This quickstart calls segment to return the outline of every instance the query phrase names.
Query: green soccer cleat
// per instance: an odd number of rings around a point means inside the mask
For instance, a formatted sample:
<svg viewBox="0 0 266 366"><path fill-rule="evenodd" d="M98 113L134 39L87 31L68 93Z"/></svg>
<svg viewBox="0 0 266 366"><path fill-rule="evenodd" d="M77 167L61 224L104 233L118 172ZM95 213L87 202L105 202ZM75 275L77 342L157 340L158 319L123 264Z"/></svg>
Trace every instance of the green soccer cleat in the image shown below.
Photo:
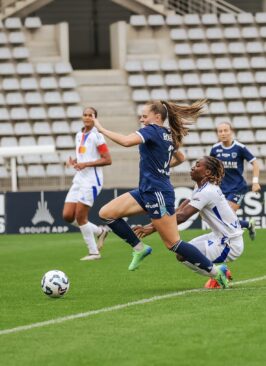
<svg viewBox="0 0 266 366"><path fill-rule="evenodd" d="M256 235L255 219L254 221L253 217L251 220L250 218L248 230L250 239L253 240L255 239Z"/></svg>
<svg viewBox="0 0 266 366"><path fill-rule="evenodd" d="M152 248L149 246L145 244L144 245L144 249L141 251L133 251L133 258L128 268L129 271L133 271L136 270L139 266L141 261L152 252Z"/></svg>
<svg viewBox="0 0 266 366"><path fill-rule="evenodd" d="M223 265L217 266L217 268L218 272L215 278L215 279L219 284L222 288L226 289L229 288L229 282L226 276L227 266L225 264L221 264Z"/></svg>

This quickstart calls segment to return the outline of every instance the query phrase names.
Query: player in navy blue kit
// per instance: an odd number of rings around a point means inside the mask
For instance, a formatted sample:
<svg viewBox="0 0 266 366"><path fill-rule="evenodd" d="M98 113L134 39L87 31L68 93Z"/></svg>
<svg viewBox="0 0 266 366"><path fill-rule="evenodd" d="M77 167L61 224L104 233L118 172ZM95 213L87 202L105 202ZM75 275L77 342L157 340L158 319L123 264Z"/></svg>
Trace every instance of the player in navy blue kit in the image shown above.
<svg viewBox="0 0 266 366"><path fill-rule="evenodd" d="M256 192L260 191L259 178L259 165L252 153L246 148L246 146L233 139L233 130L231 124L227 122L223 122L217 126L217 134L220 141L213 146L211 150L210 155L217 158L223 162L225 170L225 175L221 184L221 189L233 210L236 211L239 209L244 196L248 189L247 184L243 176L244 164L245 160L253 165L253 170L252 191ZM251 240L254 240L255 236L255 222L252 218L250 221L240 220L241 226L248 229Z"/></svg>
<svg viewBox="0 0 266 366"><path fill-rule="evenodd" d="M168 249L181 256L187 261L206 271L211 278L215 278L223 288L228 288L228 281L222 269L214 264L194 246L181 240L178 231L174 204L175 200L174 189L170 181L170 168L173 155L178 162L179 157L178 149L182 142L183 138L188 132L187 126L194 122L203 111L206 101L198 101L190 106L186 105L180 106L174 103L160 101L148 102L144 107L140 120L144 127L127 136L105 129L96 119L95 127L104 135L120 145L127 147L139 145L140 161L140 176L138 189L126 193L116 198L101 208L99 215L117 235L128 243L133 249L133 259L129 266L130 271L137 269L142 259L151 253L152 248L141 241L123 218L124 217L143 213L147 213L165 245ZM169 128L165 127L168 121Z"/></svg>

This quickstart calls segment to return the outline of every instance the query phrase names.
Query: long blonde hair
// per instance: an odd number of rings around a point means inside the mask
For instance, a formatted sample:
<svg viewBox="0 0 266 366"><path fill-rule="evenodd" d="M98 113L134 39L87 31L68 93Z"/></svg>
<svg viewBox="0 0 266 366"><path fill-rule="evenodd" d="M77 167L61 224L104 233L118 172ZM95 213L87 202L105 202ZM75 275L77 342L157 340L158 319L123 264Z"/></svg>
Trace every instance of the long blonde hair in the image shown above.
<svg viewBox="0 0 266 366"><path fill-rule="evenodd" d="M150 107L150 110L156 114L160 114L164 122L168 117L169 124L171 131L174 145L178 148L182 143L183 139L188 133L190 125L196 122L197 118L204 112L204 109L207 104L207 99L197 101L191 105L179 105L172 102L160 101L153 101L145 103Z"/></svg>

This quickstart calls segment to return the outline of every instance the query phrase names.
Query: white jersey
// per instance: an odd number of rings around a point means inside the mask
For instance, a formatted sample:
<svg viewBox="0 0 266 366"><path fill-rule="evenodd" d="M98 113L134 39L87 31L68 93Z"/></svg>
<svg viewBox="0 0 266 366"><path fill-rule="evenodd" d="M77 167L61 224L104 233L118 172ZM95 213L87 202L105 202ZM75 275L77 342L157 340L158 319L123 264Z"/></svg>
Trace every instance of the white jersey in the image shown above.
<svg viewBox="0 0 266 366"><path fill-rule="evenodd" d="M92 130L85 134L82 132L78 132L75 139L76 149L76 158L78 163L91 162L98 160L101 156L98 150L98 147L106 143L104 138L102 134L98 132L97 128L93 128ZM103 182L103 174L102 167L90 167L77 171L72 182L80 185L85 187L92 186L102 186Z"/></svg>
<svg viewBox="0 0 266 366"><path fill-rule="evenodd" d="M242 235L242 230L238 218L236 214L229 205L226 199L221 190L217 185L207 182L202 187L194 189L191 200L189 203L192 206L198 209L203 220L208 224L215 235L219 238L233 238Z"/></svg>

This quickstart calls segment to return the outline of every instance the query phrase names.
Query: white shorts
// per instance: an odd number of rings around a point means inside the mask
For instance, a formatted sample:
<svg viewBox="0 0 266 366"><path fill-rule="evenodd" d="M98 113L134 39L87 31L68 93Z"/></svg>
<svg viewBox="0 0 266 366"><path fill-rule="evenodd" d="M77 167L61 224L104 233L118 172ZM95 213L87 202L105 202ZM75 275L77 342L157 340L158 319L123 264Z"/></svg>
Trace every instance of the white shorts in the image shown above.
<svg viewBox="0 0 266 366"><path fill-rule="evenodd" d="M229 261L233 261L239 257L242 253L244 249L243 239L242 235L234 238L224 240L218 237L213 233L209 233L195 238L188 242L197 248L210 260L214 263L220 263Z"/></svg>
<svg viewBox="0 0 266 366"><path fill-rule="evenodd" d="M92 207L96 198L99 194L101 192L102 186L95 187L97 186L82 187L78 184L74 183L71 187L66 197L65 202L74 203L80 202L87 206L88 206Z"/></svg>

